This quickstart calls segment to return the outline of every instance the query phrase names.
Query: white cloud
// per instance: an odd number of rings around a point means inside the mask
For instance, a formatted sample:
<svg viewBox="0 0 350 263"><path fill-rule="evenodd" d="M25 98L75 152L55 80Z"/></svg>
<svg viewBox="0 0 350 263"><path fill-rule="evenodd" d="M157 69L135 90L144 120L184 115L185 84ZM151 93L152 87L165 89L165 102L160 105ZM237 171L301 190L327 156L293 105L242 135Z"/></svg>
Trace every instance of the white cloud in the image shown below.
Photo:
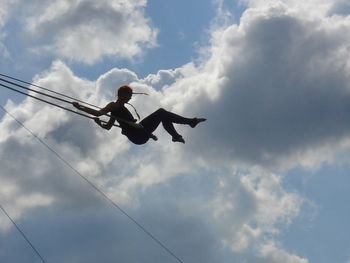
<svg viewBox="0 0 350 263"><path fill-rule="evenodd" d="M30 2L22 1L6 2L13 7L12 9L1 8L0 11L7 15L0 22L4 27L7 22L6 17L11 17L12 14L16 14L18 25L21 30L16 29L18 33L18 40L21 41L21 37L25 38L27 43L26 48L38 54L46 54L49 56L90 64L100 61L106 57L133 59L136 56L142 55L147 48L155 47L158 30L152 27L150 20L144 15L144 9L146 5L146 1L126 1L114 0L110 1L106 0L101 1L81 0L70 1L66 0L46 1L39 0Z"/></svg>
<svg viewBox="0 0 350 263"><path fill-rule="evenodd" d="M133 146L115 129L108 132L99 128L92 122L51 107L47 107L30 99L26 99L19 105L9 103L7 108L27 126L42 138L75 167L92 181L118 203L129 208L140 209L145 203L145 198L152 202L156 201L150 197L151 189L169 186L174 191L172 183L180 174L195 175L203 160L191 154L191 139L203 130L205 126L194 129L186 127L178 127L188 132L188 146L172 143L169 136L160 128L157 132L160 138L158 142L150 142L143 147ZM206 227L216 232L215 238L238 253L243 253L255 243L259 243L266 234L277 234L275 224L283 222L288 225L290 220L298 213L298 207L302 201L292 194L285 192L280 184L278 176L268 173L263 173L258 169L248 174L225 175L213 173L213 182L217 187L215 192L206 193L186 191L173 196L165 194L163 202L171 202L180 212L180 216L186 220L193 217L199 219L201 215L205 215L209 223ZM75 208L94 207L98 204L87 187L81 187L82 181L67 168L62 169L62 164L42 146L16 125L6 116L1 123L2 138L1 147L1 168L2 180L9 183L1 185L0 190L8 205L15 208L11 213L16 219L26 213L26 211L44 206L66 206ZM193 65L184 67L182 74L163 71L156 76L150 76L140 81L133 72L121 69L115 69L100 77L95 84L77 77L62 62L58 61L52 64L51 69L36 77L37 84L101 105L114 98L114 89L126 79L133 80L135 89L149 92L152 97L135 96L134 104L144 116L148 111L154 110L162 104L168 108L177 108L175 99L170 96L184 97L179 109L183 108L197 96L204 96L199 87L189 91L191 96L185 93L178 93L172 89L187 78L191 79L189 72L195 72ZM170 84L158 92L147 84L155 81ZM195 187L198 181L189 179L188 186ZM169 76L180 78L174 82ZM208 172L212 173L212 168L205 166ZM22 160L13 166L14 160ZM27 171L24 177L23 171Z"/></svg>
<svg viewBox="0 0 350 263"><path fill-rule="evenodd" d="M331 1L323 0L312 0L308 1L292 0L266 0L268 1L260 0L242 0L241 2L246 4L247 6L252 8L256 8L260 10L272 8L280 6L281 4L287 7L291 12L295 12L301 15L309 17L324 17L332 7L333 4L340 1L335 0Z"/></svg>
<svg viewBox="0 0 350 263"><path fill-rule="evenodd" d="M149 26L149 21L145 18L142 10L145 5L145 1L132 2L126 1L86 1L55 1L46 6L42 13L29 17L27 21L28 25L27 30L34 38L38 37L45 42L49 40L47 48L53 51L62 57L91 64L99 60L104 56L114 56L124 58L131 58L142 53L142 47L154 47L157 31ZM54 36L51 32L55 32Z"/></svg>
<svg viewBox="0 0 350 263"><path fill-rule="evenodd" d="M178 151L180 145L173 145L169 137L160 139L166 145L149 144L142 147L134 147L120 134L120 130L115 129L108 132L97 127L94 122L77 117L61 110L46 106L29 98L17 105L10 101L6 108L30 129L41 137L56 151L84 175L105 192L120 205L128 207L129 211L134 208L141 209L145 202L141 197L149 198L149 189L158 185L166 183L180 173L191 173L192 166L186 162ZM64 209L64 215L57 215L58 225L69 214L75 214L75 211L96 210L101 214L101 200L95 196L95 192L45 148L14 122L8 115L1 120L1 148L0 155L1 159L0 172L2 180L0 191L1 200L15 220L26 220L31 211L39 211L42 206L53 211ZM133 72L115 69L98 79L96 84L87 81L74 76L67 66L59 61L55 61L50 69L35 77L35 82L41 85L100 105L114 99L114 86L124 82L126 77L138 81ZM193 243L189 240L184 249L195 244L210 245L209 233L203 231L200 223L196 228L191 227L191 239L206 238ZM180 213L175 219L167 218L168 225L174 219L172 226L177 229L180 234L194 220ZM139 85L135 85L139 91L146 91L157 96L161 96L158 92L140 81ZM154 97L143 97L144 101L151 100L141 108L155 109L156 105ZM124 230L128 237L135 227L127 223L128 227L117 233L119 237ZM142 219L153 217L148 211L142 211ZM205 258L210 261L216 255L210 252ZM1 226L3 230L10 231L8 223ZM50 238L51 242L60 236L55 233ZM193 253L189 258L196 258L197 253ZM165 234L174 237L170 226L170 233ZM176 247L184 243L175 241ZM135 98L136 105L142 97ZM157 213L158 208L154 208L152 213ZM175 240L182 240L182 236L178 236ZM74 257L73 253L66 256ZM107 254L107 258L113 254ZM56 250L53 254L60 252Z"/></svg>
<svg viewBox="0 0 350 263"><path fill-rule="evenodd" d="M202 145L198 150L208 158L212 158L216 161L217 151L225 152L228 159L275 166L280 162L292 166L300 164L300 160L309 158L307 154L313 148L312 154L330 145L339 150L343 141L348 139L349 131L347 117L349 110L349 55L348 51L350 20L331 17L320 19L305 19L294 13L290 13L286 6L281 6L265 10L247 10L240 21L240 25L233 25L221 31L214 32L213 37L212 55L209 61L200 69L198 74L175 84L177 94L191 94L197 88L197 96L181 97L186 100L184 112L191 110L197 114L205 114L208 118L207 129L202 133L205 137L200 136L196 143ZM322 158L329 158L330 148L326 148ZM324 160L315 160L315 164Z"/></svg>
<svg viewBox="0 0 350 263"><path fill-rule="evenodd" d="M275 247L277 246L272 242L263 246L262 245L261 251L264 256L267 260L267 262L276 263L280 262L293 263L306 263L310 262L307 259L298 257L298 256L287 253L284 251Z"/></svg>
<svg viewBox="0 0 350 263"><path fill-rule="evenodd" d="M277 175L262 171L261 169L255 168L248 174L243 174L237 173L232 176L221 177L217 194L211 202L210 207L217 232L219 233L223 243L234 251L241 253L268 240L268 236L274 236L279 234L279 230L276 226L286 225L287 227L299 213L299 209L304 200L294 193L289 193L282 187L281 178Z"/></svg>
<svg viewBox="0 0 350 263"><path fill-rule="evenodd" d="M60 177L64 178L65 174L69 174L67 170L63 174L59 173L63 164L53 155L47 155L48 150L19 125L9 116L5 115L1 123L1 170L2 180L8 183L1 184L0 193L4 194L2 201L15 208L18 214L15 218L28 209L40 206L47 206L57 201L57 197L65 199L65 191L71 191L71 186L63 181L61 190L52 188L51 184ZM96 176L99 172L99 166L110 162L110 158L106 158L100 163L96 162L101 154L108 154L108 150L100 146L107 145L102 141L96 145L100 130L92 129L90 121L82 122L78 125L73 124L82 120L78 117L74 118L71 114L36 101L28 97L18 105L10 101L5 108L34 133L43 139L59 153L68 159L87 176ZM78 87L80 96L91 92L91 83L73 76L71 71L60 61L54 63L50 71L37 78L37 83L44 86L60 92L72 91L70 95L75 96L74 87ZM119 146L118 151L121 152L126 149L125 142L116 141L114 145ZM91 159L91 163L87 162L86 156L97 155L96 160ZM47 189L41 187L39 181L46 180ZM107 144L114 140L111 136ZM87 133L82 130L91 131ZM91 149L94 149L92 154Z"/></svg>

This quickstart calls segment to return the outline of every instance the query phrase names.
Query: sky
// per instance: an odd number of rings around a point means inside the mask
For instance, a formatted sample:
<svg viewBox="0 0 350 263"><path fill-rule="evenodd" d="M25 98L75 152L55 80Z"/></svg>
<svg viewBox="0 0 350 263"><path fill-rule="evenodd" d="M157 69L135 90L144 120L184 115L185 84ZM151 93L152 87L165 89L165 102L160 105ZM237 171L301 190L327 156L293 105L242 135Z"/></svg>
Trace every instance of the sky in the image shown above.
<svg viewBox="0 0 350 263"><path fill-rule="evenodd" d="M82 178L86 178L164 245L182 262L221 263L241 262L248 263L350 263L350 210L347 202L350 198L350 4L344 0L195 0L191 1L131 0L52 0L0 0L0 73L16 77L94 104L102 106L115 99L116 88L127 82L138 92L148 92L149 96L135 95L131 101L143 119L160 107L187 117L204 117L208 119L194 129L177 124L176 128L183 136L187 144L174 143L161 126L154 132L160 139L141 146L134 145L115 128L108 131L101 129L92 121L2 88L0 92L0 102L9 114L0 111L0 204L40 254L46 262L179 262ZM4 213L0 211L0 262L43 262ZM65 163L32 135L29 130L63 158Z"/></svg>

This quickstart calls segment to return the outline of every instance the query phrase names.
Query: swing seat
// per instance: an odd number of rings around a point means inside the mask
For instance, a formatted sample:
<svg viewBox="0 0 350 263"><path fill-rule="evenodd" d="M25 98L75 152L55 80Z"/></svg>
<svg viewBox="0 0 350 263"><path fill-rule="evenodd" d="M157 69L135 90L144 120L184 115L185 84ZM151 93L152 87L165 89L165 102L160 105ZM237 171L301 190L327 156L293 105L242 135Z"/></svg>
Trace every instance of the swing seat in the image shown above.
<svg viewBox="0 0 350 263"><path fill-rule="evenodd" d="M130 121L124 120L120 118L115 118L119 121L117 122L121 122L125 125L122 125L122 131L121 133L126 136L129 140L135 144L139 145L144 144L151 138L155 141L159 140L158 139L154 134L147 132L143 126L139 123L135 123Z"/></svg>

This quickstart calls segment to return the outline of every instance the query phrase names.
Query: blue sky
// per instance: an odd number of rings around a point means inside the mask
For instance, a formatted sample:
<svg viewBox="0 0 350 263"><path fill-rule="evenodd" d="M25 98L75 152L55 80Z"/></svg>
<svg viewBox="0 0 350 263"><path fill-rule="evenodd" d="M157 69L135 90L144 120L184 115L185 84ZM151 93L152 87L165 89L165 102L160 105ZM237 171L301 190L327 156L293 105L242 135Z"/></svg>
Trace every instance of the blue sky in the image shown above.
<svg viewBox="0 0 350 263"><path fill-rule="evenodd" d="M321 0L244 0L240 1L210 0L178 1L144 0L130 1L106 0L97 2L89 0L17 1L0 0L0 73L11 75L102 106L114 99L115 89L125 81L141 92L148 92L150 96L136 96L131 100L143 118L161 107L189 117L200 115L209 120L194 129L182 126L175 126L187 141L185 145L173 143L161 126L155 131L160 140L141 146L133 145L116 129L107 132L89 121L0 88L0 103L109 197L162 242L184 262L313 263L350 263L348 223L350 219L349 201L350 105L350 5L344 0L325 1ZM0 114L0 203L18 224L47 262L178 262L105 200L75 173L22 128L8 115ZM0 262L41 262L38 257L4 214L0 214Z"/></svg>

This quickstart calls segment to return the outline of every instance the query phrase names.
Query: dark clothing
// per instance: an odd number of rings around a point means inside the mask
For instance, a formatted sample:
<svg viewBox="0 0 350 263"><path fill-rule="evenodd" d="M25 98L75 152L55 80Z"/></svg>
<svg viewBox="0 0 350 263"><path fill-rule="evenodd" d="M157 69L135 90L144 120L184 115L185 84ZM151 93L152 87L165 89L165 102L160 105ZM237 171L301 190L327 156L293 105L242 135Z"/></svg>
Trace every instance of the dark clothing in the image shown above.
<svg viewBox="0 0 350 263"><path fill-rule="evenodd" d="M130 112L125 106L123 106L119 107L119 108L111 110L111 115L116 117L116 119L120 125L120 126L122 130L122 134L127 136L130 140L136 144L143 144L148 141L150 135L146 133L144 129L134 127L127 123L128 122L136 123L136 120Z"/></svg>
<svg viewBox="0 0 350 263"><path fill-rule="evenodd" d="M152 133L158 126L162 121L162 123L164 128L171 136L176 138L180 136L175 129L173 125L173 123L180 124L187 124L189 125L193 123L193 119L186 118L181 116L165 110L161 108L151 114L140 122L140 123L145 129L148 133Z"/></svg>
<svg viewBox="0 0 350 263"><path fill-rule="evenodd" d="M111 110L111 115L128 121L135 122L136 122L136 120L130 112L125 106L122 106L116 109Z"/></svg>
<svg viewBox="0 0 350 263"><path fill-rule="evenodd" d="M187 124L189 125L193 123L193 119L186 118L160 108L156 111L145 118L139 123L143 126L139 128L134 127L127 123L117 119L122 129L122 134L126 135L129 139L131 141L136 144L142 144L146 143L149 139L151 134L156 130L160 123L162 123L165 130L174 138L181 137L174 128L173 123L182 124ZM129 110L123 106L118 110L110 113L118 118L133 122L136 122Z"/></svg>

